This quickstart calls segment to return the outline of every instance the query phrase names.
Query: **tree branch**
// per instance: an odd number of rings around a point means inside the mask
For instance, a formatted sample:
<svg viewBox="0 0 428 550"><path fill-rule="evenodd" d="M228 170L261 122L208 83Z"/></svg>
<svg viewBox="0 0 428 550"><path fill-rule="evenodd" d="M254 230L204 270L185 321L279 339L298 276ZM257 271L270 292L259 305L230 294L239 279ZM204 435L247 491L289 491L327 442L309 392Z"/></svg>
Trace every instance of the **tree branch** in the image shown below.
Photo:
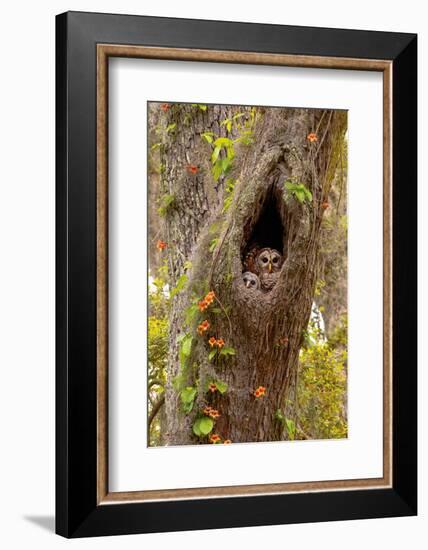
<svg viewBox="0 0 428 550"><path fill-rule="evenodd" d="M162 395L155 404L154 404L149 416L148 421L148 425L150 429L150 427L152 422L159 411L164 404L165 402L165 394L162 394Z"/></svg>

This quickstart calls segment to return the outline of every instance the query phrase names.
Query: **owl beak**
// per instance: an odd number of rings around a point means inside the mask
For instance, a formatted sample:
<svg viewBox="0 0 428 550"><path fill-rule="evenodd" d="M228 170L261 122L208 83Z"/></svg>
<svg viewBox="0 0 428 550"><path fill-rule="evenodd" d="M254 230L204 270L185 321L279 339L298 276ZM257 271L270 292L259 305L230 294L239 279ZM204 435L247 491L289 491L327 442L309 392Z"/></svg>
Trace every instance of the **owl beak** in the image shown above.
<svg viewBox="0 0 428 550"><path fill-rule="evenodd" d="M272 264L273 263L269 262L269 273L273 272L272 271Z"/></svg>
<svg viewBox="0 0 428 550"><path fill-rule="evenodd" d="M249 288L250 284L250 281L246 281L245 284L246 288Z"/></svg>

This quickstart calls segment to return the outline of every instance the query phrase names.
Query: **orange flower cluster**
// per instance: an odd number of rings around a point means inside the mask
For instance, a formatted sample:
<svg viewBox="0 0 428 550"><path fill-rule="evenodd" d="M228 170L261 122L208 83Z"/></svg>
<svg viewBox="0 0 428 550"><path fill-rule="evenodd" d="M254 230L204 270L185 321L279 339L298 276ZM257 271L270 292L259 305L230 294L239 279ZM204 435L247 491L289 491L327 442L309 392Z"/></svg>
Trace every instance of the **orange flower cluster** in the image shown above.
<svg viewBox="0 0 428 550"><path fill-rule="evenodd" d="M211 347L217 346L215 347L222 348L225 344L225 342L223 338L216 339L213 335L208 341Z"/></svg>
<svg viewBox="0 0 428 550"><path fill-rule="evenodd" d="M215 383L210 383L208 387L209 391L211 391L213 394L217 389L217 387Z"/></svg>
<svg viewBox="0 0 428 550"><path fill-rule="evenodd" d="M223 444L230 444L233 442L229 439L227 439L223 441Z"/></svg>
<svg viewBox="0 0 428 550"><path fill-rule="evenodd" d="M313 133L309 133L307 137L308 141L312 143L315 142L319 141L318 140L317 134L312 132Z"/></svg>
<svg viewBox="0 0 428 550"><path fill-rule="evenodd" d="M163 112L167 112L169 110L170 106L170 104L168 103L164 103L162 104L161 105L161 109Z"/></svg>
<svg viewBox="0 0 428 550"><path fill-rule="evenodd" d="M254 392L254 396L257 398L264 396L266 392L266 388L263 386L259 386Z"/></svg>
<svg viewBox="0 0 428 550"><path fill-rule="evenodd" d="M165 249L168 246L166 242L161 240L158 240L156 246L159 251L161 251Z"/></svg>
<svg viewBox="0 0 428 550"><path fill-rule="evenodd" d="M218 410L211 407L212 406L207 406L203 409L203 413L207 416L212 417L210 418L216 419L220 417L221 416Z"/></svg>
<svg viewBox="0 0 428 550"><path fill-rule="evenodd" d="M208 320L204 320L203 322L198 325L197 331L200 335L204 335L202 334L207 331L210 326L210 322L209 324Z"/></svg>
<svg viewBox="0 0 428 550"><path fill-rule="evenodd" d="M186 166L189 173L193 174L193 175L198 173L199 169L196 165L190 164Z"/></svg>
<svg viewBox="0 0 428 550"><path fill-rule="evenodd" d="M212 434L209 439L210 439L211 443L219 443L221 440L220 436L217 434Z"/></svg>
<svg viewBox="0 0 428 550"><path fill-rule="evenodd" d="M328 201L324 201L321 205L322 209L326 210L329 206L329 202Z"/></svg>
<svg viewBox="0 0 428 550"><path fill-rule="evenodd" d="M211 292L208 292L204 299L208 306L212 304L215 298L215 294L214 291L209 291Z"/></svg>
<svg viewBox="0 0 428 550"><path fill-rule="evenodd" d="M208 308L210 304L211 305L215 298L215 294L214 291L210 291L204 298L204 299L198 302L198 307L201 312Z"/></svg>

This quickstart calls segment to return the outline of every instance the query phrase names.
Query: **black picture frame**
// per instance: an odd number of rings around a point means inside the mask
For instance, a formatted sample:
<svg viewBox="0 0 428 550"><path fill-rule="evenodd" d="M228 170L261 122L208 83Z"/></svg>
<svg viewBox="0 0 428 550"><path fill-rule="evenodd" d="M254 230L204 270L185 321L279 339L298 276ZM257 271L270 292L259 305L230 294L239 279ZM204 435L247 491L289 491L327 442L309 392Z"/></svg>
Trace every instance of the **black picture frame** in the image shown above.
<svg viewBox="0 0 428 550"><path fill-rule="evenodd" d="M78 537L341 520L415 515L417 511L417 259L417 35L409 34L164 18L73 12L57 15L56 22L56 375L56 533L66 537ZM393 479L391 488L329 491L222 498L97 504L97 392L96 239L97 235L96 216L97 129L96 106L96 46L100 44L140 45L210 50L237 51L392 61L393 97L392 120L392 202L393 292L392 325Z"/></svg>

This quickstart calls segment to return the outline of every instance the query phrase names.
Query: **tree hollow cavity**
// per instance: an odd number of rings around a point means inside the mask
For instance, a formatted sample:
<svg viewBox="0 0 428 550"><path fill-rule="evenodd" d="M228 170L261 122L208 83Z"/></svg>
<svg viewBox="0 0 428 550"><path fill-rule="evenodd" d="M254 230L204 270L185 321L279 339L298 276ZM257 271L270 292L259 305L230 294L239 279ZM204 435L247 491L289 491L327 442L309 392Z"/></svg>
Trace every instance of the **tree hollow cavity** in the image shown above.
<svg viewBox="0 0 428 550"><path fill-rule="evenodd" d="M244 266L246 255L256 247L260 249L265 248L269 248L274 249L281 253L285 260L286 250L284 234L284 225L282 219L283 208L279 201L282 201L282 197L279 199L272 186L268 191L265 196L260 199L259 206L248 221L244 230L244 241L241 250L242 261Z"/></svg>

